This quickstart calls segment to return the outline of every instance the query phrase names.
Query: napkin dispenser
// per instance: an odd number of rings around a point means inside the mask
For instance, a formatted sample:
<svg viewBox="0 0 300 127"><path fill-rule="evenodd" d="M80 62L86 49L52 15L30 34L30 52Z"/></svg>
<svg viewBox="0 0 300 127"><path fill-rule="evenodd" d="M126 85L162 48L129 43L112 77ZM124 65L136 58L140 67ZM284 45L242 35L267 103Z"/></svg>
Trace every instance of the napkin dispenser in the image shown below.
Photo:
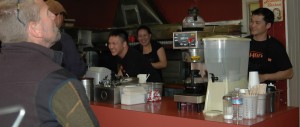
<svg viewBox="0 0 300 127"><path fill-rule="evenodd" d="M95 89L95 101L98 102L113 104L119 104L121 103L120 94L119 86L115 87L110 87L96 86Z"/></svg>

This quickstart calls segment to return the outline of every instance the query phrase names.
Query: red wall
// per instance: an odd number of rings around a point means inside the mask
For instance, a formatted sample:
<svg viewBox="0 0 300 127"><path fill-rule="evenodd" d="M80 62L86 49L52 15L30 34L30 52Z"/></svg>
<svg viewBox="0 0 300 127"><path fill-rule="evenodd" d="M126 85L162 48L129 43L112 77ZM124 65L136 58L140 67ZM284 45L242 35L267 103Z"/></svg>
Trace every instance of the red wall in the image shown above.
<svg viewBox="0 0 300 127"><path fill-rule="evenodd" d="M118 0L59 0L64 6L68 13L68 18L76 19L75 26L79 27L90 28L107 28L112 27L114 18L115 12L117 9Z"/></svg>
<svg viewBox="0 0 300 127"><path fill-rule="evenodd" d="M200 14L204 20L209 22L213 21L236 20L242 19L242 0L152 0L158 10L164 17L168 23L181 23L184 17L187 16L187 12L188 8L195 6L199 8ZM79 27L96 28L106 28L113 27L114 18L119 0L59 0L65 7L68 13L68 18L72 18L76 19L75 26Z"/></svg>
<svg viewBox="0 0 300 127"><path fill-rule="evenodd" d="M234 20L238 20L242 19L242 1L240 0L210 0L174 0L170 1L166 0L154 0L154 1L162 14L163 14L167 21L171 23L181 23L184 18L185 17L186 17L188 12L188 8L193 7L198 7L200 15L205 21L210 22L215 21ZM171 4L169 3L172 2Z"/></svg>

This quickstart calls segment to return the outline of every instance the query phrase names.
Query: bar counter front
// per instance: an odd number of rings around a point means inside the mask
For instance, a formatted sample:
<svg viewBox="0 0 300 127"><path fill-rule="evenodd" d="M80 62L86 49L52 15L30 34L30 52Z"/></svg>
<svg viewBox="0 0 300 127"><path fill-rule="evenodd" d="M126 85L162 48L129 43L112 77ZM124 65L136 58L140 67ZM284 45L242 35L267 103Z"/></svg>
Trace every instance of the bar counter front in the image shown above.
<svg viewBox="0 0 300 127"><path fill-rule="evenodd" d="M198 113L195 111L188 110L184 110L178 111L176 102L174 102L173 97L163 97L161 101L153 102L148 102L143 104L129 105L116 104L116 105L104 103L95 102L91 102L91 106L97 117L101 127L299 127L299 107L282 107L273 113L267 113L263 116L257 116L256 119L245 119L237 121L235 120L224 120L222 115L217 116L213 117L205 116L202 112Z"/></svg>

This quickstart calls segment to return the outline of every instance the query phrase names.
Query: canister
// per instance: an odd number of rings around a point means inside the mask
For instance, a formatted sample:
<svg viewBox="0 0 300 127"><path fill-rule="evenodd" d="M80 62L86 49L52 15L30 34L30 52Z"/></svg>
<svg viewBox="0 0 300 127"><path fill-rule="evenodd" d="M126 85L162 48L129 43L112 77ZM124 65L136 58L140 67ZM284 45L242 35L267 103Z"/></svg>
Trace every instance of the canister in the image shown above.
<svg viewBox="0 0 300 127"><path fill-rule="evenodd" d="M223 98L223 113L224 119L233 119L233 109L232 102L231 98L232 99L231 95L224 95Z"/></svg>

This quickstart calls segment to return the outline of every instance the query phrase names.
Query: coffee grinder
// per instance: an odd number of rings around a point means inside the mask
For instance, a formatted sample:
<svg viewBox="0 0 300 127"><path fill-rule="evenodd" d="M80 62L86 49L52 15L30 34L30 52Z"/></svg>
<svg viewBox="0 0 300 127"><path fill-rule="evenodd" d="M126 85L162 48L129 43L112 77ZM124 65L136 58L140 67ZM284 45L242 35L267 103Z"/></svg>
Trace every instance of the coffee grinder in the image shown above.
<svg viewBox="0 0 300 127"><path fill-rule="evenodd" d="M204 44L204 49L205 63L208 73L208 84L207 88L205 101L204 114L208 116L214 116L222 114L223 108L222 97L232 91L236 88L247 88L248 63L249 55L250 39L243 38L231 36L216 35L216 36L207 37L202 39Z"/></svg>

